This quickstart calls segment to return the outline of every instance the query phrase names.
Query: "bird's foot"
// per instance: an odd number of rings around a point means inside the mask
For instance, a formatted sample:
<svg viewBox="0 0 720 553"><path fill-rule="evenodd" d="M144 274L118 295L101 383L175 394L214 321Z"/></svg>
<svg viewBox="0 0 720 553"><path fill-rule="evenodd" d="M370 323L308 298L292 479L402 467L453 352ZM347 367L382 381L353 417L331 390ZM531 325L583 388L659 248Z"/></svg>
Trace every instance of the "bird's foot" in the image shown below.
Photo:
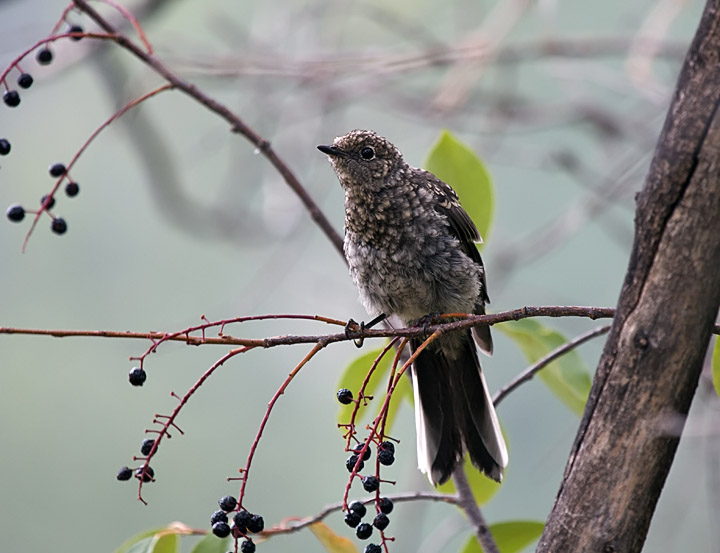
<svg viewBox="0 0 720 553"><path fill-rule="evenodd" d="M358 323L350 318L345 326L345 335L348 339L352 339L357 348L361 348L364 343L364 337L353 337L353 334L362 333L366 330L371 328L383 320L388 316L383 313L373 319L368 323L362 322Z"/></svg>
<svg viewBox="0 0 720 553"><path fill-rule="evenodd" d="M441 318L441 312L433 312L420 318L417 323L418 327L422 326L424 335L426 339L428 336L428 327L432 325L440 322Z"/></svg>

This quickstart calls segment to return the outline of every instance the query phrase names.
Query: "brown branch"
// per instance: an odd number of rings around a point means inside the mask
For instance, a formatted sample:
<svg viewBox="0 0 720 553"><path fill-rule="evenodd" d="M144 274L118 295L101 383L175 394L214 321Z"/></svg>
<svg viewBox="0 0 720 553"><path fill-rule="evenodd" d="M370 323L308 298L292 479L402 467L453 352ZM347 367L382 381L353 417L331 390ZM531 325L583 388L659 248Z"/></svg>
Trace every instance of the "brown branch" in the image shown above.
<svg viewBox="0 0 720 553"><path fill-rule="evenodd" d="M658 500L680 440L680 432L667 432L667 419L685 420L699 380L712 328L720 305L720 240L720 169L720 112L720 0L709 0L682 70L643 190L637 197L635 241L612 328L598 366L588 402L564 474L559 491L537 550L541 553L560 551L599 551L632 553L641 551Z"/></svg>
<svg viewBox="0 0 720 553"><path fill-rule="evenodd" d="M494 395L493 400L494 405L496 406L515 389L525 382L533 378L533 376L548 365L553 361L591 339L606 333L610 330L611 325L605 325L591 330L560 346L542 358L526 369L519 375L509 383L502 388Z"/></svg>
<svg viewBox="0 0 720 553"><path fill-rule="evenodd" d="M474 530L478 541L481 545L484 553L500 553L499 549L493 537L471 490L464 467L461 463L453 473L453 479L458 495L458 507L464 511L468 518Z"/></svg>
<svg viewBox="0 0 720 553"><path fill-rule="evenodd" d="M126 36L120 33L104 18L84 0L74 0L74 5L95 21L103 30L114 36L114 40L117 44L131 53L152 69L175 87L197 101L222 118L231 125L232 130L242 135L262 153L279 173L305 206L312 218L339 252L343 254L342 239L286 163L280 158L272 147L270 142L256 132L239 117L223 104L203 92L196 86L180 77L170 69L156 56L147 52L138 46Z"/></svg>

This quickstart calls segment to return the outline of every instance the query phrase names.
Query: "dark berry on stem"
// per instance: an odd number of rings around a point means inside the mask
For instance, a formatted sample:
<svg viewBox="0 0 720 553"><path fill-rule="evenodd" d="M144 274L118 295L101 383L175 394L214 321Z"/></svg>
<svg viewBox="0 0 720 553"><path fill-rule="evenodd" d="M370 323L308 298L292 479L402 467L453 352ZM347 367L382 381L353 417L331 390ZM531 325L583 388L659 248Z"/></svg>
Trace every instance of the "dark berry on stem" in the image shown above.
<svg viewBox="0 0 720 553"><path fill-rule="evenodd" d="M19 222L23 220L25 215L25 211L23 207L18 204L14 204L9 207L6 212L6 215L9 220L13 222Z"/></svg>
<svg viewBox="0 0 720 553"><path fill-rule="evenodd" d="M367 539L371 536L373 532L373 528L370 524L366 523L361 523L356 529L356 536L360 539Z"/></svg>
<svg viewBox="0 0 720 553"><path fill-rule="evenodd" d="M358 501L353 501L348 507L350 512L357 514L360 518L364 517L367 511L366 506L362 502Z"/></svg>
<svg viewBox="0 0 720 553"><path fill-rule="evenodd" d="M247 531L248 525L252 516L247 510L242 510L234 515L233 520L236 527L244 533Z"/></svg>
<svg viewBox="0 0 720 553"><path fill-rule="evenodd" d="M151 482L154 477L154 471L151 466L147 466L144 470L143 467L138 468L135 473L138 478L142 478L142 482Z"/></svg>
<svg viewBox="0 0 720 553"><path fill-rule="evenodd" d="M344 519L345 524L352 528L356 528L361 521L361 517L356 513L351 511L346 513Z"/></svg>
<svg viewBox="0 0 720 553"><path fill-rule="evenodd" d="M392 454L394 455L395 451L395 446L392 442L388 441L385 441L380 444L379 449L388 451Z"/></svg>
<svg viewBox="0 0 720 553"><path fill-rule="evenodd" d="M49 210L53 208L55 204L55 199L54 197L50 197L50 201L48 203L45 208ZM43 204L44 206L48 196L49 195L43 195L40 202L42 207Z"/></svg>
<svg viewBox="0 0 720 553"><path fill-rule="evenodd" d="M128 467L122 467L118 472L116 478L120 481L125 481L129 480L132 476L132 470Z"/></svg>
<svg viewBox="0 0 720 553"><path fill-rule="evenodd" d="M376 544L370 543L364 549L364 553L382 553L382 549L381 546Z"/></svg>
<svg viewBox="0 0 720 553"><path fill-rule="evenodd" d="M212 525L212 530L213 534L220 538L225 538L230 535L230 526L225 522L217 522Z"/></svg>
<svg viewBox="0 0 720 553"><path fill-rule="evenodd" d="M352 451L355 453L359 455L365 445L365 443L359 443ZM368 446L363 455L363 460L368 460L371 456L371 452L372 454L370 447Z"/></svg>
<svg viewBox="0 0 720 553"><path fill-rule="evenodd" d="M392 500L386 497L381 497L378 503L378 507L382 513L386 514L390 514L393 510L394 506Z"/></svg>
<svg viewBox="0 0 720 553"><path fill-rule="evenodd" d="M346 461L346 467L348 472L352 473L358 460L358 456L356 454L352 454ZM360 461L358 468L358 472L363 470L364 466L364 462Z"/></svg>
<svg viewBox="0 0 720 553"><path fill-rule="evenodd" d="M344 405L350 404L353 400L353 393L348 389L344 388L337 391L337 398L340 403Z"/></svg>
<svg viewBox="0 0 720 553"><path fill-rule="evenodd" d="M43 65L47 65L51 63L53 59L53 54L49 47L45 46L39 50L36 55L36 58L39 64Z"/></svg>
<svg viewBox="0 0 720 553"><path fill-rule="evenodd" d="M52 177L59 177L65 173L66 172L66 168L64 164L62 163L53 163L49 168L49 172Z"/></svg>
<svg viewBox="0 0 720 553"><path fill-rule="evenodd" d="M383 531L387 527L389 523L389 519L385 513L379 513L374 517L373 524L378 530Z"/></svg>
<svg viewBox="0 0 720 553"><path fill-rule="evenodd" d="M3 100L6 105L10 107L17 107L20 103L20 97L18 92L14 90L7 90L3 95Z"/></svg>
<svg viewBox="0 0 720 553"><path fill-rule="evenodd" d="M65 192L68 197L72 197L76 196L79 192L79 186L77 182L71 181L66 184L65 188Z"/></svg>
<svg viewBox="0 0 720 553"><path fill-rule="evenodd" d="M129 376L129 381L131 385L136 386L142 386L146 380L147 376L145 371L139 367L135 367L130 370Z"/></svg>
<svg viewBox="0 0 720 553"><path fill-rule="evenodd" d="M211 517L210 522L211 526L218 522L223 522L227 523L228 522L228 518L226 513L225 512L221 510L216 510Z"/></svg>
<svg viewBox="0 0 720 553"><path fill-rule="evenodd" d="M60 217L56 217L51 224L51 230L55 233L59 235L64 234L67 230L67 224L64 219Z"/></svg>
<svg viewBox="0 0 720 553"><path fill-rule="evenodd" d="M83 32L83 28L81 26L77 25L73 25L68 28L67 32L70 33L81 33ZM83 37L79 36L75 37L71 37L72 40L77 41L81 40Z"/></svg>
<svg viewBox="0 0 720 553"><path fill-rule="evenodd" d="M24 89L28 89L32 85L34 81L33 76L28 73L23 73L18 77L17 82L18 86Z"/></svg>
<svg viewBox="0 0 720 553"><path fill-rule="evenodd" d="M264 531L264 520L261 515L254 514L250 518L247 524L248 530L253 533L258 533Z"/></svg>
<svg viewBox="0 0 720 553"><path fill-rule="evenodd" d="M378 459L381 464L387 466L394 464L394 456L388 449L378 451Z"/></svg>
<svg viewBox="0 0 720 553"><path fill-rule="evenodd" d="M232 496L225 496L218 500L218 504L223 511L228 512L232 511L236 508L237 504L237 500Z"/></svg>
<svg viewBox="0 0 720 553"><path fill-rule="evenodd" d="M367 492L373 492L379 490L379 480L374 476L366 476L361 479L363 487Z"/></svg>
<svg viewBox="0 0 720 553"><path fill-rule="evenodd" d="M241 553L255 553L256 549L256 548L255 544L251 541L250 540L246 540L241 543L240 549Z"/></svg>
<svg viewBox="0 0 720 553"><path fill-rule="evenodd" d="M155 443L155 439L151 439L147 438L149 439L144 439L141 445L141 453L144 455L149 455Z"/></svg>
<svg viewBox="0 0 720 553"><path fill-rule="evenodd" d="M0 155L5 155L9 154L11 150L11 146L10 142L6 139L2 138L4 139L0 139Z"/></svg>

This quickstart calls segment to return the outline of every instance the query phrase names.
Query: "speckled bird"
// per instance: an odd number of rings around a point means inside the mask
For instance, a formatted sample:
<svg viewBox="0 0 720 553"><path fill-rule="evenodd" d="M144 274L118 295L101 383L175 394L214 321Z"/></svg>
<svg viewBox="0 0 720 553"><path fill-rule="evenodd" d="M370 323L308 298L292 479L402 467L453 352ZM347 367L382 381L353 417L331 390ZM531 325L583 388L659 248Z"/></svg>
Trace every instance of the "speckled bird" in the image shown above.
<svg viewBox="0 0 720 553"><path fill-rule="evenodd" d="M391 142L372 131L354 130L317 149L327 155L345 192L345 227L344 250L351 274L365 308L372 316L395 315L407 326L421 324L433 315L447 313L467 313L484 314L488 298L484 266L476 245L481 239L475 224L461 206L454 189L431 173L408 165L399 151ZM434 485L447 481L467 451L474 465L492 479L501 481L507 461L507 450L481 368L474 342L489 356L493 348L489 327L484 326L445 334L420 353L412 367L417 438L418 467ZM423 339L411 339L411 349L418 349Z"/></svg>

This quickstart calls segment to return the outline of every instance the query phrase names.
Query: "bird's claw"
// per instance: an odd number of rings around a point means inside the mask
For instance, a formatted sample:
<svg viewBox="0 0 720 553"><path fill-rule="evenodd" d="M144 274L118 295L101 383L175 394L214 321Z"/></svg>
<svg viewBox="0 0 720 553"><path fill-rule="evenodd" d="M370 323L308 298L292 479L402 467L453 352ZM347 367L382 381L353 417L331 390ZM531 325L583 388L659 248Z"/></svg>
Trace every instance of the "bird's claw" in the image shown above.
<svg viewBox="0 0 720 553"><path fill-rule="evenodd" d="M364 343L364 337L354 337L351 335L360 332L364 332L366 327L364 322L358 323L352 319L349 319L345 327L344 331L347 338L353 340L353 342L357 348L361 348Z"/></svg>
<svg viewBox="0 0 720 553"><path fill-rule="evenodd" d="M418 326L422 326L424 337L427 338L428 336L428 328L430 325L438 323L440 320L440 312L433 312L420 318L418 321Z"/></svg>

